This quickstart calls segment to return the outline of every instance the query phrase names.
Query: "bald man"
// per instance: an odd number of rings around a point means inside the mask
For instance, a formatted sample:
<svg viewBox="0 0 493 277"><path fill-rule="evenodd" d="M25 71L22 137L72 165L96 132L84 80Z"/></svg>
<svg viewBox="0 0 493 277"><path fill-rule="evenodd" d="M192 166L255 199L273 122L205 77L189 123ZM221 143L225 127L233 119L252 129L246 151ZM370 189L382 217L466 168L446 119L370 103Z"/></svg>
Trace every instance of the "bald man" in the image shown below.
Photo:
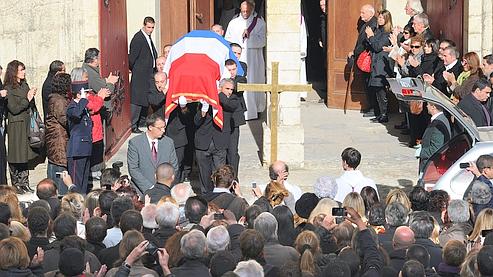
<svg viewBox="0 0 493 277"><path fill-rule="evenodd" d="M163 56L161 56L156 59L156 64L157 72L164 72L164 67L166 60L167 59Z"/></svg>
<svg viewBox="0 0 493 277"><path fill-rule="evenodd" d="M377 19L375 16L375 9L372 5L366 4L361 7L360 12L360 19L363 24L359 24L358 35L354 50L349 53L348 56L350 58L354 58L354 61L358 59L359 55L370 47L367 40L367 36L364 30L368 27L372 29L375 32L377 28ZM369 88L365 85L365 90L367 93L367 98L369 105L368 112L363 115L365 117L371 117L379 114L376 98L375 92L368 89ZM369 74L364 74L365 78L369 78ZM366 80L365 84L367 84Z"/></svg>
<svg viewBox="0 0 493 277"><path fill-rule="evenodd" d="M156 184L150 188L145 192L145 195L151 197L151 204L156 204L163 196L167 196L171 195L171 187L174 181L175 177L174 172L174 167L169 163L163 163L157 167L156 172Z"/></svg>
<svg viewBox="0 0 493 277"><path fill-rule="evenodd" d="M174 109L169 116L166 128L165 135L169 137L173 140L178 163L178 171L175 172L176 182L182 182L183 163L185 152L185 147L188 143L185 125L186 123L186 113L188 113L187 104L184 104ZM166 89L167 82L167 75L163 72L157 72L152 80L150 86L151 88L148 95L148 101L154 113L164 118L164 111L167 88ZM164 60L164 57L159 57L157 61Z"/></svg>
<svg viewBox="0 0 493 277"><path fill-rule="evenodd" d="M402 267L406 260L406 253L408 248L415 243L414 233L409 227L405 226L401 226L396 229L394 234L393 241L393 246L394 250L389 252L390 261L391 265L396 271L400 271Z"/></svg>
<svg viewBox="0 0 493 277"><path fill-rule="evenodd" d="M289 166L283 161L279 160L272 163L269 167L269 176L271 181L276 181L284 186L288 191L289 195L284 201L286 206L288 206L293 213L295 213L294 206L296 201L300 198L303 193L299 186L291 184L287 181L289 174ZM265 187L260 187L264 190L265 190Z"/></svg>

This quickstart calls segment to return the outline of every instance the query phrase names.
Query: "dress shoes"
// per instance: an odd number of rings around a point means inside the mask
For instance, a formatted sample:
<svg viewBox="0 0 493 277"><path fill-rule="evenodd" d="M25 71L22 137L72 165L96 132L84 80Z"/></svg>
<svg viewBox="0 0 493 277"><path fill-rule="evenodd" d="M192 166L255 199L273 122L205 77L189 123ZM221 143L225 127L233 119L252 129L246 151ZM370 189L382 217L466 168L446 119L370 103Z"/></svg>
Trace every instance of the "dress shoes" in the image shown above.
<svg viewBox="0 0 493 277"><path fill-rule="evenodd" d="M375 117L371 119L370 118L370 122L374 123L378 123L381 117L382 116L378 116L376 117Z"/></svg>
<svg viewBox="0 0 493 277"><path fill-rule="evenodd" d="M138 128L132 128L132 133L137 134L143 133L143 131L142 131Z"/></svg>
<svg viewBox="0 0 493 277"><path fill-rule="evenodd" d="M371 111L365 112L363 113L363 117L374 117L375 115L374 111L373 110L369 110Z"/></svg>
<svg viewBox="0 0 493 277"><path fill-rule="evenodd" d="M387 115L383 115L379 117L378 122L381 123L385 123L389 122L389 119Z"/></svg>

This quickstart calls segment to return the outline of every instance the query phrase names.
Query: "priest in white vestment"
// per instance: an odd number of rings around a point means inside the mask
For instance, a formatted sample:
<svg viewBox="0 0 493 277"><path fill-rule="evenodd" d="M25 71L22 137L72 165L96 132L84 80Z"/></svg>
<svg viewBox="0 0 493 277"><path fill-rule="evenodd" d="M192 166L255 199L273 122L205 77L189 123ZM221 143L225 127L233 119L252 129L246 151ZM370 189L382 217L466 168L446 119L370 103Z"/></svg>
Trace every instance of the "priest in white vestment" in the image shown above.
<svg viewBox="0 0 493 277"><path fill-rule="evenodd" d="M247 63L248 69L247 75L248 77L248 83L265 83L265 63L263 55L263 49L266 45L266 22L254 12L254 4L250 2L244 1L241 5L241 10L240 15L230 21L226 32L225 39L231 43L238 43L243 49L240 61ZM266 107L266 94L262 93L245 91L243 95L245 100L247 110L245 113L245 120L257 119L259 113L264 111Z"/></svg>

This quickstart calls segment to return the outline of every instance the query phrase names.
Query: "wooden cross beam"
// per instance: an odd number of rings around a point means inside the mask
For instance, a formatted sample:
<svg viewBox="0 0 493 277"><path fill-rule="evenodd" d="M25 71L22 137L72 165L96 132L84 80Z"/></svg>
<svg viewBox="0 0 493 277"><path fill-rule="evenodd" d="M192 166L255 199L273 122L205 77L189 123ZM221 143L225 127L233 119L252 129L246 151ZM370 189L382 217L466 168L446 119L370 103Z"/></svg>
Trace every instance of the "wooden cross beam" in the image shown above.
<svg viewBox="0 0 493 277"><path fill-rule="evenodd" d="M279 84L279 62L272 62L272 84L247 84L239 83L237 88L239 91L258 92L262 93L265 92L270 92L270 115L271 137L271 163L277 160L278 140L278 110L279 94L283 92L305 92L303 91L312 92L312 86L303 84Z"/></svg>

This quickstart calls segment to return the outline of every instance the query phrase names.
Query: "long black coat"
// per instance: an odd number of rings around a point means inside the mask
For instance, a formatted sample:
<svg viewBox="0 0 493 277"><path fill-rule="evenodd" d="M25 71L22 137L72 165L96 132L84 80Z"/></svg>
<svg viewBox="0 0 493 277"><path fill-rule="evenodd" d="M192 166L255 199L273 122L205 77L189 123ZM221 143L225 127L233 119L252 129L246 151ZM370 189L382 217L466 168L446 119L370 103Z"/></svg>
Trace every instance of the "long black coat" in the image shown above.
<svg viewBox="0 0 493 277"><path fill-rule="evenodd" d="M131 84L131 103L137 105L147 107L148 103L149 80L153 78L155 60L153 60L153 56L143 32L139 30L132 39L130 44L129 59L129 67L132 72ZM154 59L157 58L157 51L153 46Z"/></svg>
<svg viewBox="0 0 493 277"><path fill-rule="evenodd" d="M459 109L460 108L473 120L477 127L488 126L486 116L483 110L482 105L473 95L474 94L470 93L463 98L458 104ZM490 126L493 121L492 117L490 113L488 113L490 124ZM484 107L488 110L491 110L487 107Z"/></svg>
<svg viewBox="0 0 493 277"><path fill-rule="evenodd" d="M369 49L369 47L365 30L367 26L370 26L373 31L376 32L378 26L376 17L372 17L368 22L364 22L360 20L358 30L359 33L358 36L354 50L353 49L355 59L357 59L362 52Z"/></svg>
<svg viewBox="0 0 493 277"><path fill-rule="evenodd" d="M393 69L394 67L394 60L389 58L389 53L382 50L384 46L390 46L391 44L389 37L390 33L386 32L381 28L378 28L375 32L374 36L371 37L366 40L370 50L372 59L371 69L370 76L368 83L369 86L380 87L385 87L388 83L385 79L394 75Z"/></svg>
<svg viewBox="0 0 493 277"><path fill-rule="evenodd" d="M443 72L445 71L445 67L442 63L442 66L439 66L434 74L435 81L434 81L432 85L434 86L444 93L445 95L450 96L451 92L448 89L448 84L446 80L445 80L443 76ZM452 73L453 73L456 79L457 79L459 75L463 72L463 67L460 61L458 60L454 66L450 69L446 71Z"/></svg>

